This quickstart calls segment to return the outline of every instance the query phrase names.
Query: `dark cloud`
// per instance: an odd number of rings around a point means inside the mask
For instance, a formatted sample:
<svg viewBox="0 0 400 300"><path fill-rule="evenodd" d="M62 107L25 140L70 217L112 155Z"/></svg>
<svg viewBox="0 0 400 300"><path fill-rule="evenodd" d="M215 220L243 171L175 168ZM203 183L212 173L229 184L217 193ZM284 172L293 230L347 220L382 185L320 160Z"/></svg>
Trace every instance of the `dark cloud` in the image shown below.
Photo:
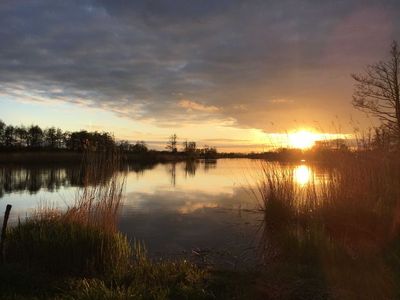
<svg viewBox="0 0 400 300"><path fill-rule="evenodd" d="M271 129L271 122L278 124L278 130L290 122L306 119L309 108L324 121L335 114L347 117L351 93L349 73L357 71L364 65L383 56L391 40L399 36L400 4L396 1L221 1L187 1L183 0L153 1L96 1L92 0L74 1L37 0L33 1L1 1L0 6L0 86L2 93L26 98L70 101L111 110L124 117L155 120L161 124L175 125L196 122L233 120L236 126ZM183 99L200 107L216 107L212 110L188 110L180 104Z"/></svg>

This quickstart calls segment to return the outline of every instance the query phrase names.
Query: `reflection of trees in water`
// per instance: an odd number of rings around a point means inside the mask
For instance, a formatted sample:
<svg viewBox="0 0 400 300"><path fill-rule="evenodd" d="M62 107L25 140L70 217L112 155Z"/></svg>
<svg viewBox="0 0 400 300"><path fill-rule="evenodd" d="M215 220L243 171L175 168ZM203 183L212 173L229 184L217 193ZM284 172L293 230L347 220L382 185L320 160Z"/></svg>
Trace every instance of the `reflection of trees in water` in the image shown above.
<svg viewBox="0 0 400 300"><path fill-rule="evenodd" d="M199 163L197 161L193 160L187 160L184 165L184 167L185 177L189 177L187 176L193 177L195 176L197 168Z"/></svg>
<svg viewBox="0 0 400 300"><path fill-rule="evenodd" d="M217 159L206 159L203 161L204 167L204 171L206 172L210 170L211 169L215 169L217 165Z"/></svg>
<svg viewBox="0 0 400 300"><path fill-rule="evenodd" d="M182 169L186 177L190 176L191 177L195 176L197 168L198 163L196 161L188 160L182 164ZM166 172L169 174L170 178L170 182L172 186L176 186L176 169L177 163L175 162L171 162L166 165Z"/></svg>
<svg viewBox="0 0 400 300"><path fill-rule="evenodd" d="M51 192L57 191L62 187L82 187L86 184L91 185L97 185L108 181L116 171L125 172L134 172L139 174L143 174L145 170L152 169L155 164L126 164L121 166L119 170L115 170L115 168L104 168L101 170L91 168L90 166L77 164L73 165L53 165L5 166L7 165L0 166L0 198L7 193L27 191L31 193L36 193L43 188ZM95 171L96 176L92 176Z"/></svg>
<svg viewBox="0 0 400 300"><path fill-rule="evenodd" d="M133 172L137 174L138 175L142 175L144 174L146 170L152 170L158 164L154 163L130 163L122 166L122 170L121 171Z"/></svg>
<svg viewBox="0 0 400 300"><path fill-rule="evenodd" d="M182 166L182 170L184 173L186 178L187 177L194 177L198 168L200 164L203 164L204 169L206 172L210 169L215 169L217 165L217 160L215 159L208 159L199 161L193 160L188 160L183 163L178 163L183 165ZM171 162L166 165L166 171L169 175L170 177L170 181L172 186L176 186L176 167L177 163L175 162Z"/></svg>
<svg viewBox="0 0 400 300"><path fill-rule="evenodd" d="M0 197L5 193L10 193L16 191L28 191L31 193L37 192L44 187L51 191L57 190L62 186L67 186L70 184L69 173L67 168L32 167L28 168L20 167L0 167Z"/></svg>
<svg viewBox="0 0 400 300"><path fill-rule="evenodd" d="M176 162L173 162L167 165L167 171L169 175L170 173L170 181L172 186L175 186L176 184Z"/></svg>

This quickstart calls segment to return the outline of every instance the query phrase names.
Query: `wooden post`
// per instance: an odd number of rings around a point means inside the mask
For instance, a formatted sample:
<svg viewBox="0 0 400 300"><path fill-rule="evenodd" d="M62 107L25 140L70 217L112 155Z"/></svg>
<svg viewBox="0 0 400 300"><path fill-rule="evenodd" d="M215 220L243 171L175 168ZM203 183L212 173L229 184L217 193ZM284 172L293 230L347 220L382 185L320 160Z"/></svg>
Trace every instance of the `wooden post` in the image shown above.
<svg viewBox="0 0 400 300"><path fill-rule="evenodd" d="M3 222L1 234L0 247L0 261L3 265L4 261L4 243L6 236L6 230L10 212L13 205L7 204Z"/></svg>

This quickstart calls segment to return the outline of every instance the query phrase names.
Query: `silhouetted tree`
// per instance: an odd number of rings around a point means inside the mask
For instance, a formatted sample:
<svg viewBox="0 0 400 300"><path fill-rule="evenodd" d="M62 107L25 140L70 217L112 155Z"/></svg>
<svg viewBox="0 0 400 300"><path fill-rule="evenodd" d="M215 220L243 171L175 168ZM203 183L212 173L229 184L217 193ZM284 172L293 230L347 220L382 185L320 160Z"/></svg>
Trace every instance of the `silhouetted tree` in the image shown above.
<svg viewBox="0 0 400 300"><path fill-rule="evenodd" d="M148 151L148 149L146 143L143 141L138 141L134 144L129 143L129 141L124 140L120 140L122 141L118 142L118 147L119 147L121 151L125 152L140 153L144 153Z"/></svg>
<svg viewBox="0 0 400 300"><path fill-rule="evenodd" d="M6 125L1 119L0 121L0 147L4 147L4 138Z"/></svg>
<svg viewBox="0 0 400 300"><path fill-rule="evenodd" d="M381 120L384 127L385 127L397 137L398 142L400 142L400 84L399 80L400 60L400 53L397 42L393 41L391 47L389 59L385 61L381 61L372 65L367 66L364 74L352 74L353 79L356 81L355 90L353 96L353 104L356 108L371 114Z"/></svg>
<svg viewBox="0 0 400 300"><path fill-rule="evenodd" d="M28 129L27 142L28 147L34 148L38 148L42 146L43 142L43 137L44 137L42 129L39 126L35 125L36 126L32 126Z"/></svg>
<svg viewBox="0 0 400 300"><path fill-rule="evenodd" d="M118 142L118 146L121 151L124 152L129 152L130 144L127 140L120 140L122 141Z"/></svg>
<svg viewBox="0 0 400 300"><path fill-rule="evenodd" d="M4 145L6 148L10 148L14 146L15 140L14 131L15 131L13 126L11 125L9 125L5 127L4 134Z"/></svg>
<svg viewBox="0 0 400 300"><path fill-rule="evenodd" d="M70 149L70 142L72 133L68 131L67 131L62 134L62 142L63 146L67 149Z"/></svg>
<svg viewBox="0 0 400 300"><path fill-rule="evenodd" d="M185 154L189 156L193 156L196 152L196 142L190 141L191 142L186 141L184 142L183 143L183 150Z"/></svg>
<svg viewBox="0 0 400 300"><path fill-rule="evenodd" d="M44 131L44 135L45 145L51 149L57 149L59 144L57 132L56 128L52 127L50 128L49 128Z"/></svg>
<svg viewBox="0 0 400 300"><path fill-rule="evenodd" d="M113 135L107 132L100 133L94 132L96 133L94 135L96 143L95 141L96 148L95 146L95 151L108 151L114 149L116 144L115 145L115 140Z"/></svg>
<svg viewBox="0 0 400 300"><path fill-rule="evenodd" d="M66 145L69 150L78 151L107 151L115 147L115 143L114 139L111 134L107 133L92 132L88 132L85 130L69 133Z"/></svg>
<svg viewBox="0 0 400 300"><path fill-rule="evenodd" d="M208 159L212 159L216 158L217 154L217 149L215 147L211 147L207 145L206 145L203 147L204 148L199 150L201 155L203 158Z"/></svg>
<svg viewBox="0 0 400 300"><path fill-rule="evenodd" d="M145 142L143 141L137 141L134 145L130 145L129 151L130 150L131 152L140 153L144 153L148 152L148 148Z"/></svg>
<svg viewBox="0 0 400 300"><path fill-rule="evenodd" d="M170 136L166 146L166 149L170 150L171 152L176 153L177 151L177 136L178 135L174 134Z"/></svg>
<svg viewBox="0 0 400 300"><path fill-rule="evenodd" d="M15 139L15 146L19 147L19 148L28 146L27 145L27 140L28 134L27 129L23 126L19 126L21 127L15 127L14 131Z"/></svg>
<svg viewBox="0 0 400 300"><path fill-rule="evenodd" d="M186 139L182 144L183 148L183 152L186 152L188 148L188 142Z"/></svg>
<svg viewBox="0 0 400 300"><path fill-rule="evenodd" d="M64 134L60 128L57 128L56 133L56 148L61 149L65 147L66 132Z"/></svg>
<svg viewBox="0 0 400 300"><path fill-rule="evenodd" d="M69 150L78 151L83 151L87 149L89 143L89 139L88 132L84 130L76 132L74 132L70 133L67 142L67 147Z"/></svg>
<svg viewBox="0 0 400 300"><path fill-rule="evenodd" d="M196 150L196 142L191 141L191 142L188 143L187 151L191 152L195 152Z"/></svg>

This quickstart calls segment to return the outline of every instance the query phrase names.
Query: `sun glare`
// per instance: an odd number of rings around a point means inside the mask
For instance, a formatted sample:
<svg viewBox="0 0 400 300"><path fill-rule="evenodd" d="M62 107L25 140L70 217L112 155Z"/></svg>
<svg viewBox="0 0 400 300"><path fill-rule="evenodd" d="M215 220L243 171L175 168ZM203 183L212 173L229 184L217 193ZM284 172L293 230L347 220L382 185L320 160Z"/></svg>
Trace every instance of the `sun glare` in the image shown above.
<svg viewBox="0 0 400 300"><path fill-rule="evenodd" d="M289 146L295 148L304 149L311 148L314 144L317 139L318 141L318 135L309 131L303 130L295 132L289 133L288 137L289 141Z"/></svg>
<svg viewBox="0 0 400 300"><path fill-rule="evenodd" d="M308 166L304 165L302 165L295 167L295 169L293 171L293 175L295 182L301 186L306 186L304 185L308 184L311 179L312 174L311 170Z"/></svg>

